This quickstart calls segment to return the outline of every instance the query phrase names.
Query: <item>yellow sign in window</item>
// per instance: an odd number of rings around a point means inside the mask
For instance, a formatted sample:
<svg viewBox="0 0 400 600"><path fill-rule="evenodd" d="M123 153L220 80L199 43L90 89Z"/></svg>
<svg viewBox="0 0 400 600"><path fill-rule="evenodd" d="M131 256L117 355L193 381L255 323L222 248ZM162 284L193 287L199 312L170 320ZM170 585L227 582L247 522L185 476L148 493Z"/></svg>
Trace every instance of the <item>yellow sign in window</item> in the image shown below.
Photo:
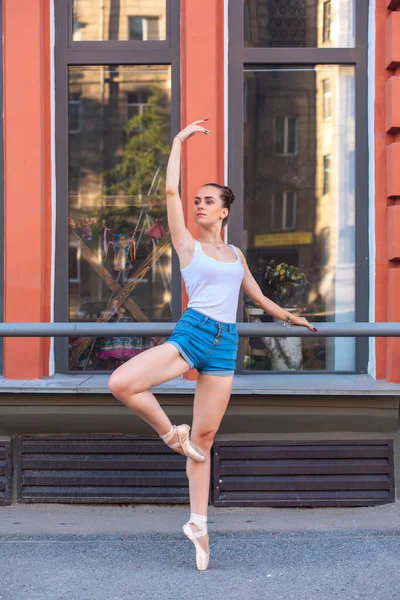
<svg viewBox="0 0 400 600"><path fill-rule="evenodd" d="M258 247L285 246L300 245L312 244L313 235L312 232L290 232L286 233L279 233L260 235L255 235L255 246Z"/></svg>

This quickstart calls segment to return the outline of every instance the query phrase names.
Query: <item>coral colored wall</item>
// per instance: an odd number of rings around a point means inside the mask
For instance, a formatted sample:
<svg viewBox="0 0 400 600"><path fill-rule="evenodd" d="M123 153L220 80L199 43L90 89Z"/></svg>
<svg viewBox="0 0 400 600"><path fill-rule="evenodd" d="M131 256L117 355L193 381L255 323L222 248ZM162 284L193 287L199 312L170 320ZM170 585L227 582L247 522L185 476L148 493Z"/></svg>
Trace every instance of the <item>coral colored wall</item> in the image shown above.
<svg viewBox="0 0 400 600"><path fill-rule="evenodd" d="M39 322L48 321L50 316L51 254L51 196L50 112L49 93L50 88L49 35L50 20L48 0L19 0L17 7L15 0L3 0L4 78L4 139L5 265L4 306L6 322ZM48 374L49 351L49 340L28 338L6 338L4 348L4 376L11 379L35 379Z"/></svg>
<svg viewBox="0 0 400 600"><path fill-rule="evenodd" d="M223 37L224 27L224 0L181 0L181 121L182 128L193 121L204 118L210 118L206 125L213 133L208 136L195 136L185 143L182 158L182 194L187 226L194 236L198 237L200 233L193 217L193 200L198 189L205 183L213 181L224 184L224 41ZM196 378L198 371L192 370L185 376L190 379ZM183 287L183 306L187 305L187 297Z"/></svg>
<svg viewBox="0 0 400 600"><path fill-rule="evenodd" d="M376 0L375 21L376 25L375 36L375 223L376 242L375 319L378 323L382 321L396 322L400 321L400 248L398 247L400 238L400 176L400 79L399 75L400 59L400 12L395 11L400 8L400 0ZM386 379L392 382L400 382L400 338L376 338L376 379Z"/></svg>

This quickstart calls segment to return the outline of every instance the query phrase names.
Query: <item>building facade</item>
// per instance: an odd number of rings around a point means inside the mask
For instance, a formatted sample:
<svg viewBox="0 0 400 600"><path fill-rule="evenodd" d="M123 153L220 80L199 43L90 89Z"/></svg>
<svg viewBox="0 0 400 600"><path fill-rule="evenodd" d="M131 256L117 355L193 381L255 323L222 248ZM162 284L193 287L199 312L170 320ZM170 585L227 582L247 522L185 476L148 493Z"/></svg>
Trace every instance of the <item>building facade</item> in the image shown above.
<svg viewBox="0 0 400 600"><path fill-rule="evenodd" d="M165 198L165 173L172 137L186 124L207 116L212 136L191 139L183 148L182 200L190 232L199 235L191 209L196 190L208 180L228 184L236 195L224 239L242 248L252 273L266 296L314 323L399 322L400 156L400 77L400 0L76 0L23 0L22 5L2 0L3 78L2 166L4 262L0 280L3 322L176 322L188 301L168 233ZM396 485L396 459L399 455L400 339L310 336L298 338L242 337L232 399L216 441L212 502L219 503L343 504L394 501ZM29 480L23 460L46 440L51 450L96 439L98 453L115 455L118 444L153 437L150 428L123 408L106 389L109 373L125 361L164 340L150 336L103 337L5 338L2 350L3 377L0 389L0 436L9 460L7 502L87 498L184 501L186 492L168 493L164 489L185 488L181 480L151 494L136 491L154 484L131 483L132 493L74 495L67 480L48 496L43 476L47 463L37 463L37 479ZM298 460L300 471L270 470L255 465L254 481L233 484L222 492L219 483L225 481L219 455L230 461L230 447L240 446L248 460ZM196 371L155 389L156 396L175 420L191 418ZM273 321L244 296L240 297L238 322ZM300 461L311 460L309 488L295 488L303 475ZM338 462L336 472L314 462L316 455ZM324 481L340 473L339 487ZM281 488L273 481L272 472L285 480ZM70 472L80 468L66 460Z"/></svg>

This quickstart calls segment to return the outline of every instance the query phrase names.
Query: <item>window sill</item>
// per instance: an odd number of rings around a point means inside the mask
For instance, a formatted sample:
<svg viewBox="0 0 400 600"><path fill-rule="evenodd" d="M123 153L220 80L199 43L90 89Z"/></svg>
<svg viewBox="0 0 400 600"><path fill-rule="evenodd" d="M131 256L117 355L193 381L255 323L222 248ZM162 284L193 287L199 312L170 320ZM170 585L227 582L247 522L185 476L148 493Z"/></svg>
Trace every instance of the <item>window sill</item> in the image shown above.
<svg viewBox="0 0 400 600"><path fill-rule="evenodd" d="M329 374L292 374L284 375L252 374L250 375L235 375L234 380L232 394L239 395L355 395L369 396L382 395L400 395L400 384L374 379L371 375L361 374L339 375ZM82 394L110 394L107 385L108 375L104 374L94 375L74 375L56 374L51 377L35 380L14 380L0 379L0 393L47 393ZM156 394L190 394L194 392L196 382L184 379L180 377L150 389Z"/></svg>

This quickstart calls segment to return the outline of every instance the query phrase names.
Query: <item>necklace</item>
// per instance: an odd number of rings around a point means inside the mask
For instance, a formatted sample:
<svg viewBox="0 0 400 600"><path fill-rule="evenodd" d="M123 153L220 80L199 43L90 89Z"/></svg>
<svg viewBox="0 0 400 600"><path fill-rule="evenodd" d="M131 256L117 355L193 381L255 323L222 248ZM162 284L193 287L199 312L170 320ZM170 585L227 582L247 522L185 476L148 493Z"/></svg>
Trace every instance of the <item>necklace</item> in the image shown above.
<svg viewBox="0 0 400 600"><path fill-rule="evenodd" d="M219 246L216 245L211 242L205 242L203 243L208 243L212 245L218 250L220 250L225 244L223 241L222 244Z"/></svg>

